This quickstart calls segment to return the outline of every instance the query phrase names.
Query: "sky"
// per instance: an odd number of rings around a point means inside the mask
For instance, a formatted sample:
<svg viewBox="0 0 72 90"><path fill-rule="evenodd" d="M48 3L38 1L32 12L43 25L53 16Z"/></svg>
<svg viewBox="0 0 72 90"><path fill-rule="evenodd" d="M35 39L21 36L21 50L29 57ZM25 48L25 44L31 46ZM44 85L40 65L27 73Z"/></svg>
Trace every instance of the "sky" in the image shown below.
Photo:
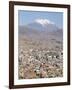
<svg viewBox="0 0 72 90"><path fill-rule="evenodd" d="M47 19L55 23L57 27L58 25L59 28L63 28L63 12L53 12L39 11L31 11L19 10L18 13L18 21L19 25L26 25L30 23L34 22L35 19Z"/></svg>

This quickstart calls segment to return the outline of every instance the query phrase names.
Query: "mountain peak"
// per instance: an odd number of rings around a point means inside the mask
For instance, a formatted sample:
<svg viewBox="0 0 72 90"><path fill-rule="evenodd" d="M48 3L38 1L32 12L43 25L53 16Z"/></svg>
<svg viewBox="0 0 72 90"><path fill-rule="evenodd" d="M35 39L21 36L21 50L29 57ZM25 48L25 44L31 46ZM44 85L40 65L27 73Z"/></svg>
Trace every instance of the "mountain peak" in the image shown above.
<svg viewBox="0 0 72 90"><path fill-rule="evenodd" d="M28 24L28 27L33 29L36 30L46 32L52 32L60 29L56 26L56 24L51 21L47 19L35 19L32 23Z"/></svg>
<svg viewBox="0 0 72 90"><path fill-rule="evenodd" d="M40 24L44 26L49 24L53 24L55 23L47 19L36 19L35 22Z"/></svg>

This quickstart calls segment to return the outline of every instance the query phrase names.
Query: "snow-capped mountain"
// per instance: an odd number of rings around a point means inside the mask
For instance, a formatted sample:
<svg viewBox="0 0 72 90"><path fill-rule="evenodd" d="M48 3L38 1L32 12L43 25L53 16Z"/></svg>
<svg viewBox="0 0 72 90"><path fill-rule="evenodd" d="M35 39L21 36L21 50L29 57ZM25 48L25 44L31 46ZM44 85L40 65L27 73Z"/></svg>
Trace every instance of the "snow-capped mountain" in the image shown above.
<svg viewBox="0 0 72 90"><path fill-rule="evenodd" d="M33 20L35 21L27 25L28 27L33 29L41 31L45 31L49 32L56 31L59 29L55 24L55 23L47 19L35 19L37 20Z"/></svg>
<svg viewBox="0 0 72 90"><path fill-rule="evenodd" d="M57 27L55 23L49 20L45 19L37 19L35 20L31 23L23 26L19 26L19 35L22 36L27 36L32 39L35 38L33 39L38 38L39 39L40 38L45 39L43 38L47 39L52 38L53 40L53 38L57 39L62 40L63 36L63 30Z"/></svg>

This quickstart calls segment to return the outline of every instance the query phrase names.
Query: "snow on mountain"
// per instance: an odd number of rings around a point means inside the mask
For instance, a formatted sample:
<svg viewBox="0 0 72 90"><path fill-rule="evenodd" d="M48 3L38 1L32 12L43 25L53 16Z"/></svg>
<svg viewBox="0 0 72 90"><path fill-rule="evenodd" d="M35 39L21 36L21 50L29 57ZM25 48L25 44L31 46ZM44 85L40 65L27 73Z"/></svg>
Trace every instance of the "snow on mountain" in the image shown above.
<svg viewBox="0 0 72 90"><path fill-rule="evenodd" d="M37 19L34 21L44 26L48 24L55 24L55 23L47 19Z"/></svg>

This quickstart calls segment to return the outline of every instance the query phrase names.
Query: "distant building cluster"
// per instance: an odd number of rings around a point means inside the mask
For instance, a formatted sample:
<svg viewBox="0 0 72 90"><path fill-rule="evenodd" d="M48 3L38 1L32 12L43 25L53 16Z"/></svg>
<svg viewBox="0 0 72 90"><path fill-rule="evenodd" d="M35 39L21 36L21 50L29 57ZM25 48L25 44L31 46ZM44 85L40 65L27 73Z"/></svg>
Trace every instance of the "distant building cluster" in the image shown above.
<svg viewBox="0 0 72 90"><path fill-rule="evenodd" d="M40 78L47 78L58 77L62 77L63 75L63 51L57 51L59 52L51 50L37 49L33 50L35 49L29 49L27 52L25 49L25 51L21 49L19 51L19 58L18 56L19 64L19 79L25 79Z"/></svg>

